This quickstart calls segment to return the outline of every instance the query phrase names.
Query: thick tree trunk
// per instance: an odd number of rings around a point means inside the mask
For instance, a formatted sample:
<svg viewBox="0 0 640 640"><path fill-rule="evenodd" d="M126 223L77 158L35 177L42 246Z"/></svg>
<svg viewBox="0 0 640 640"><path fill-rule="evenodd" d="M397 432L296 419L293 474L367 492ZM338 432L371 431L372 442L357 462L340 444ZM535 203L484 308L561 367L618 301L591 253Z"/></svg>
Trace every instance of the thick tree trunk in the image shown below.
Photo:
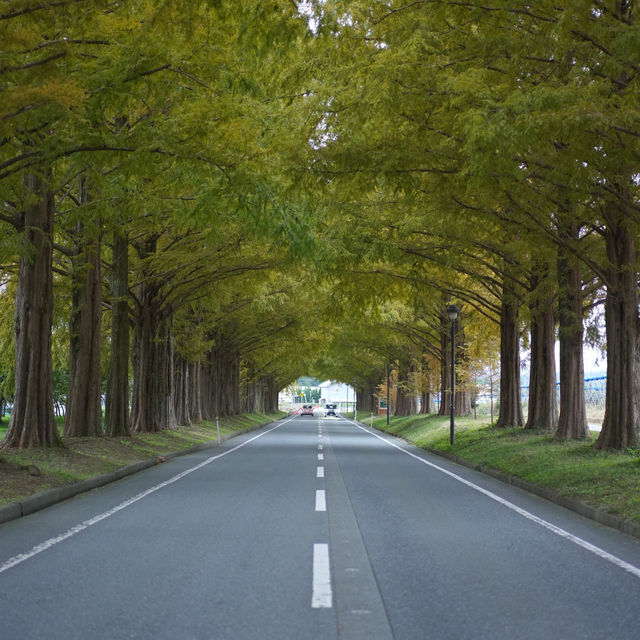
<svg viewBox="0 0 640 640"><path fill-rule="evenodd" d="M179 427L175 412L174 363L174 354L172 330L172 318L166 318L159 325L158 336L153 345L153 356L154 366L151 372L152 377L153 395L152 403L155 416L155 421L159 429L175 429Z"/></svg>
<svg viewBox="0 0 640 640"><path fill-rule="evenodd" d="M201 373L200 378L201 396L200 401L203 418L205 420L210 420L215 418L218 414L216 386L215 353L215 347L210 350L200 368Z"/></svg>
<svg viewBox="0 0 640 640"><path fill-rule="evenodd" d="M137 324L134 339L134 390L131 417L133 432L153 432L165 429L174 429L178 426L174 410L173 369L173 350L170 319L157 320L151 310L148 306L142 313ZM148 296L143 294L144 299Z"/></svg>
<svg viewBox="0 0 640 640"><path fill-rule="evenodd" d="M523 426L523 418L520 385L520 338L518 322L519 311L517 303L511 300L509 295L505 292L502 303L500 329L501 334L500 357L501 366L500 375L500 402L499 415L495 427Z"/></svg>
<svg viewBox="0 0 640 640"><path fill-rule="evenodd" d="M378 385L374 382L369 381L362 387L356 390L357 394L357 403L358 411L361 411L365 413L374 413L376 410L376 391Z"/></svg>
<svg viewBox="0 0 640 640"><path fill-rule="evenodd" d="M420 413L425 414L435 413L434 389L433 388L432 372L428 363L423 357L422 364L422 378L421 401Z"/></svg>
<svg viewBox="0 0 640 640"><path fill-rule="evenodd" d="M214 335L215 345L209 352L206 366L203 370L204 377L203 382L203 411L207 420L220 416L238 415L241 411L242 403L240 388L240 355L231 339L219 332Z"/></svg>
<svg viewBox="0 0 640 640"><path fill-rule="evenodd" d="M191 385L190 374L191 369L187 360L180 356L174 354L174 370L173 374L174 378L173 382L174 392L173 396L174 400L174 410L176 423L180 426L191 426L192 422L191 415L191 396L190 389Z"/></svg>
<svg viewBox="0 0 640 640"><path fill-rule="evenodd" d="M188 390L189 394L190 414L192 423L198 424L204 421L202 406L202 368L200 360L195 363L189 363L189 378L190 382Z"/></svg>
<svg viewBox="0 0 640 640"><path fill-rule="evenodd" d="M394 415L399 416L409 416L417 413L417 398L415 390L415 377L413 367L400 362L398 370L398 380L396 396L396 401Z"/></svg>
<svg viewBox="0 0 640 640"><path fill-rule="evenodd" d="M440 336L440 404L438 414L442 416L450 415L451 407L451 344L450 340L451 324L447 316L441 317Z"/></svg>
<svg viewBox="0 0 640 640"><path fill-rule="evenodd" d="M556 428L558 419L558 405L556 387L555 345L555 320L552 295L537 298L532 306L531 339L531 360L529 389L528 416L525 429L552 430Z"/></svg>
<svg viewBox="0 0 640 640"><path fill-rule="evenodd" d="M625 218L623 214L610 213L606 236L607 256L610 264L607 275L607 290L605 308L607 339L607 380L605 413L601 432L595 444L596 449L621 449L637 446L639 441L638 392L638 323L637 256L635 235L629 224L631 217Z"/></svg>
<svg viewBox="0 0 640 640"><path fill-rule="evenodd" d="M277 412L279 388L277 390L275 381L269 376L263 375L246 384L246 389L243 402L242 411L248 413L254 413L271 414Z"/></svg>
<svg viewBox="0 0 640 640"><path fill-rule="evenodd" d="M105 418L105 432L109 437L129 436L129 426L129 323L128 282L128 242L125 234L119 231L115 231L113 241L113 253L111 295L111 347Z"/></svg>
<svg viewBox="0 0 640 640"><path fill-rule="evenodd" d="M278 404L280 388L277 382L274 378L269 378L268 388L268 392L267 401L264 408L264 413L269 414L273 414L278 412L279 408L279 402Z"/></svg>
<svg viewBox="0 0 640 640"><path fill-rule="evenodd" d="M76 231L78 237L77 248L72 263L72 306L70 324L70 355L69 386L63 436L102 436L102 402L101 384L102 380L101 359L101 316L102 312L100 243L97 229L93 230L79 224ZM81 202L88 201L84 181L81 186Z"/></svg>
<svg viewBox="0 0 640 640"><path fill-rule="evenodd" d="M20 259L15 309L15 372L14 407L7 433L2 443L3 448L17 447L24 448L57 445L60 441L54 417L51 348L51 335L53 312L52 273L53 198L49 190L49 177L46 173L42 175L30 174L25 179L26 202L21 219L21 227L29 244L27 253Z"/></svg>
<svg viewBox="0 0 640 640"><path fill-rule="evenodd" d="M431 391L423 390L421 397L421 414L430 414L435 413L435 406L434 395Z"/></svg>
<svg viewBox="0 0 640 640"><path fill-rule="evenodd" d="M467 366L465 352L465 337L460 317L456 322L455 331L455 368L454 372L455 382L454 415L458 416L469 415L471 411L471 393L463 384ZM450 415L451 407L451 321L444 316L441 327L441 401L438 415Z"/></svg>
<svg viewBox="0 0 640 640"><path fill-rule="evenodd" d="M224 406L222 415L237 415L241 413L240 374L240 354L234 348L228 352L225 369L229 373L220 379L224 382L222 397L224 398Z"/></svg>
<svg viewBox="0 0 640 640"><path fill-rule="evenodd" d="M153 377L158 374L154 367L154 341L157 331L157 325L155 316L146 298L153 295L153 292L142 291L140 296L141 300L141 309L134 326L132 357L133 379L133 392L131 412L131 429L135 432L151 432L159 430L160 426L156 423L153 403L154 399L154 388Z"/></svg>
<svg viewBox="0 0 640 640"><path fill-rule="evenodd" d="M589 437L589 432L586 413L584 386L583 340L584 333L582 287L579 264L576 258L567 251L560 249L558 255L558 298L560 382L560 408L556 438L561 439L583 439ZM574 227L567 230L569 238L578 238L579 229Z"/></svg>

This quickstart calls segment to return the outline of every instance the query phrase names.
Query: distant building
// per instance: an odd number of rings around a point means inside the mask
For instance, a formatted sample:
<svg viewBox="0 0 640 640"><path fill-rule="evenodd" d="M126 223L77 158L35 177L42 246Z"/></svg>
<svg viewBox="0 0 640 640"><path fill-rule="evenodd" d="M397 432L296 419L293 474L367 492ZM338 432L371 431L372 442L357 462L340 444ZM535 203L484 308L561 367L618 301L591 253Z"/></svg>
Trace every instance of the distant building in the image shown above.
<svg viewBox="0 0 640 640"><path fill-rule="evenodd" d="M327 381L320 383L319 387L321 391L321 404L332 403L346 406L348 402L351 407L355 399L355 393L353 387L343 383L332 381Z"/></svg>

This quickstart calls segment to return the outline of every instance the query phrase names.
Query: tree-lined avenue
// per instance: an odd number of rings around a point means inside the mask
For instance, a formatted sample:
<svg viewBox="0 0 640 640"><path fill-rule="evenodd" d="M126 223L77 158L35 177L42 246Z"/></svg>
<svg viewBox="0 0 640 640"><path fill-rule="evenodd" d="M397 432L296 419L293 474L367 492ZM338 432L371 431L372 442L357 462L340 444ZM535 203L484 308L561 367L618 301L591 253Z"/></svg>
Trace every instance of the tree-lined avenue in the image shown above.
<svg viewBox="0 0 640 640"><path fill-rule="evenodd" d="M0 527L0 610L6 637L23 638L294 638L399 639L432 638L636 638L635 615L628 603L640 595L640 545L634 540L490 478L427 454L346 419L296 416L243 435L211 449L175 459L91 493ZM325 509L318 508L317 493L326 497Z"/></svg>

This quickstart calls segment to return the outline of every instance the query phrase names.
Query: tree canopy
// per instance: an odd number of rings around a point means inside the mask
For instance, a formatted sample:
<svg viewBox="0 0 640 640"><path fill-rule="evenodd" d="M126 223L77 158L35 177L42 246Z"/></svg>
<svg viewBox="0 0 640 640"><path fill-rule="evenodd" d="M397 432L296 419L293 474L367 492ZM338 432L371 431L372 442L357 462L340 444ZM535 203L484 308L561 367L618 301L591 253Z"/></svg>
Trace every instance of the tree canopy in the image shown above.
<svg viewBox="0 0 640 640"><path fill-rule="evenodd" d="M588 438L583 392L585 331L607 348L607 409L597 447L618 449L638 446L638 267L639 199L638 25L633 2L536 2L372 2L363 0L138 2L115 3L96 0L50 3L9 0L0 15L4 46L0 56L0 255L3 305L2 350L3 395L15 403L4 447L56 444L54 403L66 406L64 436L155 430L234 412L273 409L279 389L306 373L356 384L359 404L372 408L389 366L396 372L398 410L414 411L418 395L426 412L451 403L448 371L456 367L456 411L470 411L478 371L500 361L500 426L525 426L520 390L520 351L529 348L531 375L526 427L554 431L559 438ZM456 326L457 359L451 363L446 306L454 301L463 310ZM605 335L595 335L587 319L602 309ZM556 340L560 345L559 372L553 352Z"/></svg>

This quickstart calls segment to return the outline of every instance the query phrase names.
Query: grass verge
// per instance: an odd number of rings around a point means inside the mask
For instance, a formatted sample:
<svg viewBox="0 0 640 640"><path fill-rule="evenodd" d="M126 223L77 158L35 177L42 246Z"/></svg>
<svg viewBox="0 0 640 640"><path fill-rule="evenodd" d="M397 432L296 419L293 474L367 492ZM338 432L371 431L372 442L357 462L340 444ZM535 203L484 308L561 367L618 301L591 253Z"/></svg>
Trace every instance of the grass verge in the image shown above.
<svg viewBox="0 0 640 640"><path fill-rule="evenodd" d="M623 518L640 522L640 451L606 452L594 450L592 441L556 441L551 434L526 431L521 428L497 429L468 417L456 418L456 438L453 448L449 443L449 418L435 415L422 416L392 417L388 427L385 416L373 417L373 426L399 437L423 449L450 452L470 462L492 468L518 477L528 482L551 488L564 495L575 498ZM359 415L361 421L370 425L369 416Z"/></svg>
<svg viewBox="0 0 640 640"><path fill-rule="evenodd" d="M79 481L111 471L134 462L164 455L217 439L217 430L215 421L187 427L145 434L136 434L126 438L65 438L63 446L28 450L8 450L0 453L0 506L13 502L47 489ZM219 418L220 437L230 436L249 430L283 417L285 413L280 412L272 415L250 414Z"/></svg>

